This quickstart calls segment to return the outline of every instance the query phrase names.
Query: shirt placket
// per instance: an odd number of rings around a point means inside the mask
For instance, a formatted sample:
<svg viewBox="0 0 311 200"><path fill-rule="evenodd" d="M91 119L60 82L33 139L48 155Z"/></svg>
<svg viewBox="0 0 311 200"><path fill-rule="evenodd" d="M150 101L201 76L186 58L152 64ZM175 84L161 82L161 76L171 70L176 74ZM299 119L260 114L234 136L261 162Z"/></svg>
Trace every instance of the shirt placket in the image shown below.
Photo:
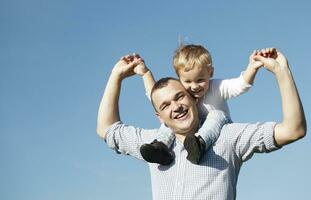
<svg viewBox="0 0 311 200"><path fill-rule="evenodd" d="M184 198L182 198L184 190L184 186L185 170L185 164L186 166L185 157L186 156L182 155L186 153L184 147L180 144L178 144L178 151L177 149L178 155L179 153L178 159L175 160L177 166L177 170L175 180L174 187L173 196L175 200L181 200Z"/></svg>

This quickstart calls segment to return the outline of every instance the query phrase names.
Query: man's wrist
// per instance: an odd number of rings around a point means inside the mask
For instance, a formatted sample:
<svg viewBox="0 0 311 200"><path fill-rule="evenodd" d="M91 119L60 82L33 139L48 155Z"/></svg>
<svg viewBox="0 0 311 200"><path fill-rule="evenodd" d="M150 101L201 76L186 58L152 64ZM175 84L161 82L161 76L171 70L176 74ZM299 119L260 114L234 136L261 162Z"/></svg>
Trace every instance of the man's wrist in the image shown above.
<svg viewBox="0 0 311 200"><path fill-rule="evenodd" d="M285 68L279 67L273 72L276 78L280 80L285 77L292 76L291 73L290 69L287 67Z"/></svg>
<svg viewBox="0 0 311 200"><path fill-rule="evenodd" d="M118 81L122 81L125 77L122 76L122 73L117 70L113 68L111 72L111 73L110 77Z"/></svg>

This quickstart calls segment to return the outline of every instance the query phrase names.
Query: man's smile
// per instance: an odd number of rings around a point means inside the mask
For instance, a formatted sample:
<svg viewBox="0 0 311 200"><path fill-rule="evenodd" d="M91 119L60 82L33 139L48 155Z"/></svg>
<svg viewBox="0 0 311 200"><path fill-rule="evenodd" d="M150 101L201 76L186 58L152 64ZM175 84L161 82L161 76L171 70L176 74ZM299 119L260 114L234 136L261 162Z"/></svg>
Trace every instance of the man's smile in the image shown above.
<svg viewBox="0 0 311 200"><path fill-rule="evenodd" d="M174 119L182 120L186 119L188 115L187 116L188 112L188 109L187 109L183 110L183 111L179 113L174 116Z"/></svg>

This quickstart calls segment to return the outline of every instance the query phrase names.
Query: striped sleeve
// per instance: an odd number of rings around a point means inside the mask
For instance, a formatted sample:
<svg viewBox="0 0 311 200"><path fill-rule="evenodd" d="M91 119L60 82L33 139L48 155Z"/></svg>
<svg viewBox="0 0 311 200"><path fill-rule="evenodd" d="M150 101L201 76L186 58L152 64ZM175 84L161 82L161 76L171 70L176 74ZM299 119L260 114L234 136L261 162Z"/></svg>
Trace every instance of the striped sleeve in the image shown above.
<svg viewBox="0 0 311 200"><path fill-rule="evenodd" d="M265 122L267 123L245 124L238 124L242 127L239 132L235 133L233 142L234 146L233 147L237 155L243 162L246 161L252 157L254 153L267 153L278 149L281 148L277 146L274 137L274 128L276 124L275 122ZM233 129L234 130L234 127L232 127ZM234 131L233 132L234 135Z"/></svg>
<svg viewBox="0 0 311 200"><path fill-rule="evenodd" d="M124 124L120 121L113 123L107 130L106 128L106 136L105 140L109 148L110 148L121 154L130 155L139 159L142 159L141 155L139 150L142 144L146 143L150 143L153 139L154 138L157 131L156 129L150 130L148 130Z"/></svg>

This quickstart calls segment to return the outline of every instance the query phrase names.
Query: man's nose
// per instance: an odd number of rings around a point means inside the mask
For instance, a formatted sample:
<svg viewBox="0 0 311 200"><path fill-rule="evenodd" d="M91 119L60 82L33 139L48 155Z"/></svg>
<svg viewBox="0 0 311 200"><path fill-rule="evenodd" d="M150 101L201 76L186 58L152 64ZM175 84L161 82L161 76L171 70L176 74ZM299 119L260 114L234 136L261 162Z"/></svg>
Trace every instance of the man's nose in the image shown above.
<svg viewBox="0 0 311 200"><path fill-rule="evenodd" d="M175 101L174 101L170 104L172 104L173 112L180 112L182 110L182 106L178 103Z"/></svg>

